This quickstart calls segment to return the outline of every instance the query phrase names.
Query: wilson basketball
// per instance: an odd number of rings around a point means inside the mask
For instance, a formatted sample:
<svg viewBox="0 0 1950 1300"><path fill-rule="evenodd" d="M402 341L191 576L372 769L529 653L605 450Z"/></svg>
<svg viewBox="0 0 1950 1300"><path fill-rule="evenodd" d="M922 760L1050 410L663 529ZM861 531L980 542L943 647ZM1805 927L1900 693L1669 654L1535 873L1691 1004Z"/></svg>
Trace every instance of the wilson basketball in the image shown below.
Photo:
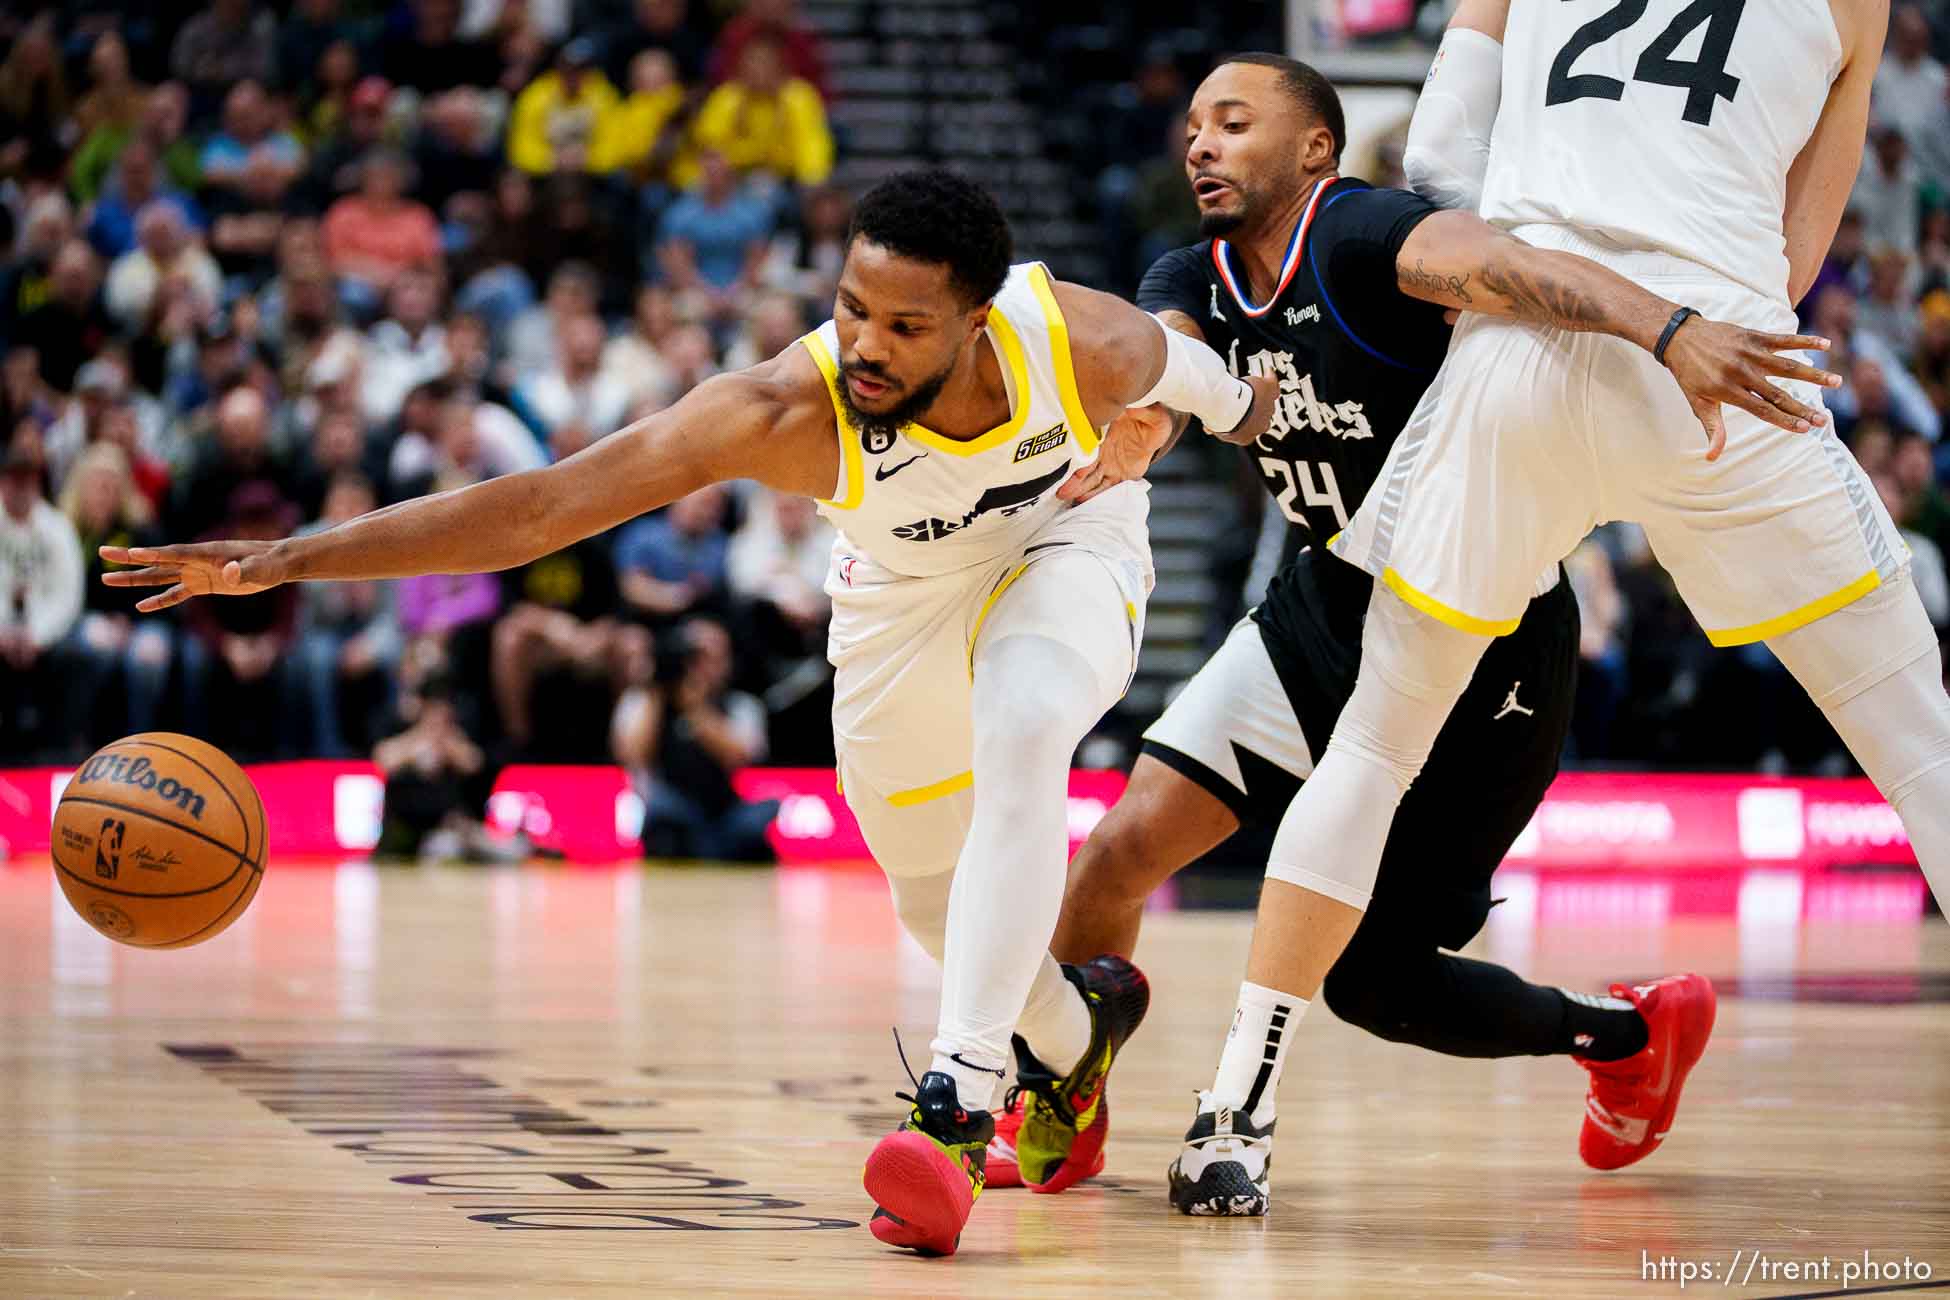
<svg viewBox="0 0 1950 1300"><path fill-rule="evenodd" d="M56 875L69 902L85 920L113 939L139 948L186 947L216 936L242 914L256 892L265 862L266 815L255 788L241 769L220 750L189 736L157 732L124 737L97 751L74 773L54 813L50 848Z"/></svg>

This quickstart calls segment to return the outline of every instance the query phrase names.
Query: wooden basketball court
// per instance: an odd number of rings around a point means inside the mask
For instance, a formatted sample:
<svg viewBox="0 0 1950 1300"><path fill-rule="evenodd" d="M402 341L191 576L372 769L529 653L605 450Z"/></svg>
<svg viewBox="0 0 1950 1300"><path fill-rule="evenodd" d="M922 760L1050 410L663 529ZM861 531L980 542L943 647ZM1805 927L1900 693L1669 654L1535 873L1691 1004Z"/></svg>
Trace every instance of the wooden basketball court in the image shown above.
<svg viewBox="0 0 1950 1300"><path fill-rule="evenodd" d="M1950 1281L1950 938L1944 921L1848 926L1631 925L1489 930L1473 950L1578 988L1694 968L1722 982L1721 1021L1665 1148L1634 1170L1596 1176L1575 1158L1585 1076L1565 1060L1455 1061L1372 1040L1315 1009L1287 1073L1270 1219L1193 1222L1167 1210L1163 1174L1213 1065L1242 966L1248 921L1242 913L1154 914L1137 957L1155 983L1154 1011L1112 1078L1113 1136L1107 1176L1056 1198L1005 1190L982 1198L955 1259L924 1261L883 1248L866 1233L860 1162L903 1110L891 1025L924 1058L938 985L932 963L899 936L879 876L870 870L406 869L273 863L253 909L226 934L195 949L145 953L110 943L71 914L44 865L14 862L0 880L0 1296L892 1295L939 1296L1649 1296L1685 1292L1778 1296L1905 1291Z"/></svg>

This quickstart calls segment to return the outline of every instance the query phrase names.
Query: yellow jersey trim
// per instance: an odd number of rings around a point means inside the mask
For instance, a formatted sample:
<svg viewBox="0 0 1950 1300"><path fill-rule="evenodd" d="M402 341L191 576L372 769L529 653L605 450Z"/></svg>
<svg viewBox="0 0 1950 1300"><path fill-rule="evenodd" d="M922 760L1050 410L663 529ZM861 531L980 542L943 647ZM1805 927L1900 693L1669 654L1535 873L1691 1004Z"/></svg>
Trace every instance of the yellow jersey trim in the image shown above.
<svg viewBox="0 0 1950 1300"><path fill-rule="evenodd" d="M1497 621L1483 620L1454 609L1411 586L1391 567L1387 567L1381 575L1381 581L1406 603L1440 622L1466 632L1489 637L1505 636L1516 630L1520 622L1519 618Z"/></svg>
<svg viewBox="0 0 1950 1300"><path fill-rule="evenodd" d="M1100 442L1099 432L1087 416L1076 380L1067 325L1054 295L1047 269L1039 263L1030 268L1027 277L1042 309L1051 350L1053 366L1068 424L1079 445L1086 454L1094 454Z"/></svg>
<svg viewBox="0 0 1950 1300"><path fill-rule="evenodd" d="M902 431L903 435L923 447L955 456L969 457L994 449L1022 432L1030 407L1029 377L1020 337L1000 309L992 306L989 317L994 337L1011 378L1014 396L1014 410L1008 422L972 439L960 440L946 437L915 423L908 424Z"/></svg>
<svg viewBox="0 0 1950 1300"><path fill-rule="evenodd" d="M1732 647L1769 639L1800 628L1842 608L1879 587L1882 579L1877 571L1872 570L1839 590L1778 617L1742 627L1706 632L1710 643L1717 647Z"/></svg>
<svg viewBox="0 0 1950 1300"><path fill-rule="evenodd" d="M971 787L973 783L973 774L971 769L929 785L895 793L887 797L887 802L894 807L910 807L944 798Z"/></svg>
<svg viewBox="0 0 1950 1300"><path fill-rule="evenodd" d="M834 500L821 500L820 504L841 510L857 509L864 499L864 474L862 454L856 438L849 436L851 425L838 392L838 366L816 331L803 336L800 341L810 353L826 382L829 399L834 409L842 462L843 496Z"/></svg>
<svg viewBox="0 0 1950 1300"><path fill-rule="evenodd" d="M986 620L997 601L1026 570L1029 563L1025 561L1017 566L1002 579L981 605L968 640L967 656L970 679L973 680L973 661L976 645Z"/></svg>

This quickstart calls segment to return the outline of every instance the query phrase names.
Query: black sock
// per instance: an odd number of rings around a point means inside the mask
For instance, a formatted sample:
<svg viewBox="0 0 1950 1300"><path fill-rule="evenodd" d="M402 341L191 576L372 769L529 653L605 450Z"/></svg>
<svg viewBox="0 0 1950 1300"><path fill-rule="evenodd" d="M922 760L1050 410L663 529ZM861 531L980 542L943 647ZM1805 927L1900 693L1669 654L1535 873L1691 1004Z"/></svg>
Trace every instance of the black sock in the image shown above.
<svg viewBox="0 0 1950 1300"><path fill-rule="evenodd" d="M1556 989L1564 1005L1563 1023L1567 1046L1559 1050L1587 1059L1601 1061L1619 1060L1642 1051L1648 1041L1648 1027L1638 1010L1620 999L1578 993Z"/></svg>

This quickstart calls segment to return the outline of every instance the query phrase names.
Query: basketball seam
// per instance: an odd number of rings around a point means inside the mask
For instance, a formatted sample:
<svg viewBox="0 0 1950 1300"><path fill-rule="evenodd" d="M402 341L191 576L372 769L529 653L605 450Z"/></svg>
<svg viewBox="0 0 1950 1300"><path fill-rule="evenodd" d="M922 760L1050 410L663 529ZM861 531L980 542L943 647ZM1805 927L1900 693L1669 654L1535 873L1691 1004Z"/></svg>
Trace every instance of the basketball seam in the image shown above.
<svg viewBox="0 0 1950 1300"><path fill-rule="evenodd" d="M147 893L117 889L101 883L96 879L81 874L63 864L55 853L50 849L50 857L59 872L92 889L119 897L145 899L174 899L200 896L217 890L236 878L237 872L249 864L240 861L226 877L216 883L201 889L171 893Z"/></svg>
<svg viewBox="0 0 1950 1300"><path fill-rule="evenodd" d="M261 865L253 861L247 851L240 851L205 833L161 818L152 810L89 796L64 794L62 801L111 808L128 814L150 818L158 825L165 826L206 842L238 858L241 864L261 872ZM244 832L247 841L251 833L245 820ZM240 811L240 821L244 819Z"/></svg>
<svg viewBox="0 0 1950 1300"><path fill-rule="evenodd" d="M239 816L244 835L243 856L248 860L250 856L249 838L251 834L246 813L241 804L220 775L189 753L163 743L138 736L125 738L110 748L132 744L153 748L176 755L205 773L232 803ZM249 784L249 777L239 768L239 772ZM256 795L255 786L251 784L252 793Z"/></svg>
<svg viewBox="0 0 1950 1300"><path fill-rule="evenodd" d="M254 885L247 881L246 885L238 891L238 897L232 900L218 916L194 932L176 939L155 943L138 943L127 940L119 940L126 945L154 949L188 946L220 924L226 926L242 914L241 905L254 895Z"/></svg>

